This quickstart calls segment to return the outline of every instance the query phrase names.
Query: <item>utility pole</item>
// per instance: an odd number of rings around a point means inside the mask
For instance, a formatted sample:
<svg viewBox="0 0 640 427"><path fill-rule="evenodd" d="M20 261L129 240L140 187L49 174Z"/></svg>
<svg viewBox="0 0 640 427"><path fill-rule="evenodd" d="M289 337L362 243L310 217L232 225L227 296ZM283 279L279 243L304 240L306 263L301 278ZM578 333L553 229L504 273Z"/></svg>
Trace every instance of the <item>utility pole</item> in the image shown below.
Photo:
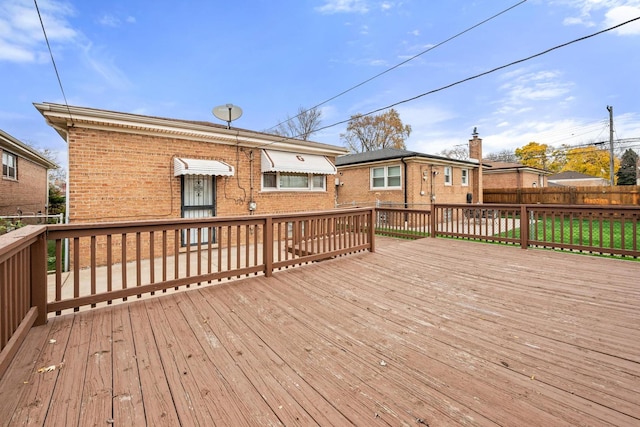
<svg viewBox="0 0 640 427"><path fill-rule="evenodd" d="M613 125L613 106L606 106L609 113L610 140L610 185L614 187L614 159L613 138L613 134L614 130Z"/></svg>

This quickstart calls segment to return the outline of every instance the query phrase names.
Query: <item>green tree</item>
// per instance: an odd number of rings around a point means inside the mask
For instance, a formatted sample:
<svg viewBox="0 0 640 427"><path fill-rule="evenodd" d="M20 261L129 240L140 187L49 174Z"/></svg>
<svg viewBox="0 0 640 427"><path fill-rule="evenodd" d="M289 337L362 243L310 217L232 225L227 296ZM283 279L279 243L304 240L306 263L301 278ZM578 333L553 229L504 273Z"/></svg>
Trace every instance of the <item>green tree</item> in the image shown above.
<svg viewBox="0 0 640 427"><path fill-rule="evenodd" d="M638 154L631 149L627 149L623 154L621 158L620 167L616 173L617 181L617 185L637 185L638 158Z"/></svg>
<svg viewBox="0 0 640 427"><path fill-rule="evenodd" d="M346 132L340 135L346 146L352 152L357 153L371 151L386 148L406 149L405 141L409 136L411 132L411 126L403 124L396 109L391 109L388 111L378 115L369 115L365 116L360 114L352 115L348 124Z"/></svg>
<svg viewBox="0 0 640 427"><path fill-rule="evenodd" d="M567 160L562 169L564 171L575 171L589 175L603 178L608 180L610 177L609 173L610 167L610 155L608 150L598 149L594 146L583 147L571 149L566 152L566 156ZM614 171L619 168L620 162L618 158L614 157Z"/></svg>
<svg viewBox="0 0 640 427"><path fill-rule="evenodd" d="M66 199L59 188L51 183L49 185L48 200L49 198L49 215L56 215L65 212L65 203Z"/></svg>

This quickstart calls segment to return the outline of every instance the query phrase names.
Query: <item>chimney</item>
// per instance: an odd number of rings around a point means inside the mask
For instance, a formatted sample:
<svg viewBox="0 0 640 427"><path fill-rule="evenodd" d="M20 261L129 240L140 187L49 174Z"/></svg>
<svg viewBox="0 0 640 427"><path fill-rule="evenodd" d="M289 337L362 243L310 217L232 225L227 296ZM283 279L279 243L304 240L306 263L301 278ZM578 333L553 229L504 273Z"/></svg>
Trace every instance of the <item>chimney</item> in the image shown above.
<svg viewBox="0 0 640 427"><path fill-rule="evenodd" d="M477 127L474 127L472 135L472 139L469 140L469 158L477 160L479 165L478 169L472 172L473 183L472 184L473 200L478 203L483 203L482 163L482 139L478 137Z"/></svg>
<svg viewBox="0 0 640 427"><path fill-rule="evenodd" d="M480 163L482 160L482 139L478 138L478 134L476 126L474 127L472 135L472 139L469 140L469 158L478 160Z"/></svg>

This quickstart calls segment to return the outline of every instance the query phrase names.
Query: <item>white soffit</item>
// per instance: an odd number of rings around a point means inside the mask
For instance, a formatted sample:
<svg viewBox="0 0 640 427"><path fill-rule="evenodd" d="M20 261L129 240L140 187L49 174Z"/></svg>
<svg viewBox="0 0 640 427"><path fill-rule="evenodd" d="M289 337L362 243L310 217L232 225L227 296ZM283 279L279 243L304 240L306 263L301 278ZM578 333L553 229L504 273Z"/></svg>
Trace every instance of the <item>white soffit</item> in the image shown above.
<svg viewBox="0 0 640 427"><path fill-rule="evenodd" d="M304 154L272 150L262 150L261 167L262 172L278 172L301 173L309 173L316 174L333 175L337 173L336 166L324 156L320 155Z"/></svg>
<svg viewBox="0 0 640 427"><path fill-rule="evenodd" d="M187 175L199 175L222 176L234 176L234 167L221 161L198 159L174 158L174 176Z"/></svg>

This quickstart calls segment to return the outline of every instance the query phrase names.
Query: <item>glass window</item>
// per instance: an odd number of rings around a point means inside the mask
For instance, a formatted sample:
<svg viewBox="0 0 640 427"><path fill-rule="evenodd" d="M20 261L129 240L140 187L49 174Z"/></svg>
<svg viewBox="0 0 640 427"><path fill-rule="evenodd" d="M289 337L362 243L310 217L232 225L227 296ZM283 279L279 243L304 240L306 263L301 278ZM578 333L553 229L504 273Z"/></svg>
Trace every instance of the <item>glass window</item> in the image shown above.
<svg viewBox="0 0 640 427"><path fill-rule="evenodd" d="M373 168L372 171L372 187L377 188L381 188L385 187L385 168Z"/></svg>
<svg viewBox="0 0 640 427"><path fill-rule="evenodd" d="M280 173L279 176L280 189L299 189L303 188L305 189L309 188L309 175L307 174L283 173Z"/></svg>
<svg viewBox="0 0 640 427"><path fill-rule="evenodd" d="M452 183L452 172L451 167L444 167L444 181L445 185L451 185Z"/></svg>
<svg viewBox="0 0 640 427"><path fill-rule="evenodd" d="M400 187L401 185L401 177L400 166L394 166L392 167L388 167L388 176L387 187Z"/></svg>
<svg viewBox="0 0 640 427"><path fill-rule="evenodd" d="M464 186L468 186L468 169L462 169L461 172L461 184Z"/></svg>
<svg viewBox="0 0 640 427"><path fill-rule="evenodd" d="M400 166L389 166L385 167L379 167L371 169L371 188L401 188L401 170Z"/></svg>
<svg viewBox="0 0 640 427"><path fill-rule="evenodd" d="M280 190L326 191L326 179L325 175L297 173L273 172L266 172L262 174L262 189L267 191Z"/></svg>
<svg viewBox="0 0 640 427"><path fill-rule="evenodd" d="M3 177L13 179L17 179L17 167L16 169L17 161L17 157L13 154L6 152L2 152L2 171Z"/></svg>
<svg viewBox="0 0 640 427"><path fill-rule="evenodd" d="M263 174L263 188L277 188L277 174L272 172L267 172Z"/></svg>
<svg viewBox="0 0 640 427"><path fill-rule="evenodd" d="M312 184L312 189L315 190L323 190L325 189L326 177L325 175L313 175Z"/></svg>

